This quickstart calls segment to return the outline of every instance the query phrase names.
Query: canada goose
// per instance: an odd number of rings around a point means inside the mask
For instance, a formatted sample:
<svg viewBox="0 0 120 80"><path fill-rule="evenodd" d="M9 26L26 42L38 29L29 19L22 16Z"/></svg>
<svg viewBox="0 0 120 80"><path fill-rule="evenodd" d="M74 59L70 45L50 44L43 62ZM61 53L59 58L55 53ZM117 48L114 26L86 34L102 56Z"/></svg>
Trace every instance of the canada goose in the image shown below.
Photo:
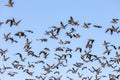
<svg viewBox="0 0 120 80"><path fill-rule="evenodd" d="M74 36L70 33L72 32L66 32L67 36L69 36L71 38Z"/></svg>
<svg viewBox="0 0 120 80"><path fill-rule="evenodd" d="M102 26L94 25L93 26L93 27L98 28L102 28Z"/></svg>
<svg viewBox="0 0 120 80"><path fill-rule="evenodd" d="M109 46L110 42L104 41L103 45L106 47L107 46Z"/></svg>
<svg viewBox="0 0 120 80"><path fill-rule="evenodd" d="M120 28L118 27L115 28L113 25L112 28L107 28L106 32L105 32L106 34L109 30L110 31L111 36L114 32L119 33L120 30L117 30Z"/></svg>
<svg viewBox="0 0 120 80"><path fill-rule="evenodd" d="M52 33L56 31L57 34L59 34L61 28L56 26L51 26L55 29L51 29L53 30Z"/></svg>
<svg viewBox="0 0 120 80"><path fill-rule="evenodd" d="M24 47L24 49L28 49L31 48L30 45L32 42L31 40L30 42L28 38L27 37Z"/></svg>
<svg viewBox="0 0 120 80"><path fill-rule="evenodd" d="M78 34L74 34L72 35L76 38L80 38L80 35Z"/></svg>
<svg viewBox="0 0 120 80"><path fill-rule="evenodd" d="M67 73L71 71L73 73L77 73L77 72L79 68L76 69L74 68L67 70Z"/></svg>
<svg viewBox="0 0 120 80"><path fill-rule="evenodd" d="M70 44L72 42L68 41L65 41L64 44Z"/></svg>
<svg viewBox="0 0 120 80"><path fill-rule="evenodd" d="M10 23L10 27L12 27L14 22L13 19L12 17L12 19L8 19L6 20L6 24Z"/></svg>
<svg viewBox="0 0 120 80"><path fill-rule="evenodd" d="M59 71L55 71L54 74L56 74L60 75L60 72Z"/></svg>
<svg viewBox="0 0 120 80"><path fill-rule="evenodd" d="M112 25L113 32L117 32L119 28L120 27L116 27L116 28L113 26Z"/></svg>
<svg viewBox="0 0 120 80"><path fill-rule="evenodd" d="M82 48L78 47L76 47L75 52L79 50L80 54L82 52Z"/></svg>
<svg viewBox="0 0 120 80"><path fill-rule="evenodd" d="M70 33L72 33L76 31L74 28L71 28L70 31Z"/></svg>
<svg viewBox="0 0 120 80"><path fill-rule="evenodd" d="M110 32L111 36L113 33L113 29L111 28L107 28L105 32L106 34L109 30Z"/></svg>
<svg viewBox="0 0 120 80"><path fill-rule="evenodd" d="M59 47L57 47L55 51L63 51L63 48Z"/></svg>
<svg viewBox="0 0 120 80"><path fill-rule="evenodd" d="M89 71L93 72L92 73L96 72L96 74L100 75L98 74L102 72L100 67L98 68L97 69L92 66L92 69L94 70L89 69Z"/></svg>
<svg viewBox="0 0 120 80"><path fill-rule="evenodd" d="M20 31L16 33L15 32L15 36L18 36L19 38L22 37L26 38L26 34L24 32Z"/></svg>
<svg viewBox="0 0 120 80"><path fill-rule="evenodd" d="M84 66L83 68L82 66L82 70L87 69L87 66Z"/></svg>
<svg viewBox="0 0 120 80"><path fill-rule="evenodd" d="M13 7L14 2L11 1L13 0L9 0L7 4L4 6Z"/></svg>
<svg viewBox="0 0 120 80"><path fill-rule="evenodd" d="M116 50L117 49L115 45L108 45L111 46Z"/></svg>
<svg viewBox="0 0 120 80"><path fill-rule="evenodd" d="M26 58L23 58L21 53L17 53L14 55L19 55L19 56L22 62L23 61L24 62Z"/></svg>
<svg viewBox="0 0 120 80"><path fill-rule="evenodd" d="M22 21L20 20L16 22L14 18L13 19L13 24L14 26L18 26L18 24Z"/></svg>
<svg viewBox="0 0 120 80"><path fill-rule="evenodd" d="M60 22L61 28L64 29L66 28L68 24L64 25L63 22Z"/></svg>
<svg viewBox="0 0 120 80"><path fill-rule="evenodd" d="M71 15L70 20L68 20L69 24L79 26L78 21L75 22L72 17Z"/></svg>
<svg viewBox="0 0 120 80"><path fill-rule="evenodd" d="M25 30L26 32L33 33L33 31L31 30Z"/></svg>
<svg viewBox="0 0 120 80"><path fill-rule="evenodd" d="M3 61L7 61L10 57L5 57L7 56L3 55Z"/></svg>
<svg viewBox="0 0 120 80"><path fill-rule="evenodd" d="M40 51L39 55L42 54L44 55L44 59L45 57L46 59L49 54L45 51Z"/></svg>
<svg viewBox="0 0 120 80"><path fill-rule="evenodd" d="M83 75L84 74L80 74L79 71L77 74L80 79Z"/></svg>
<svg viewBox="0 0 120 80"><path fill-rule="evenodd" d="M9 51L6 49L7 50L0 49L0 52L1 56L5 54L7 54L5 53Z"/></svg>
<svg viewBox="0 0 120 80"><path fill-rule="evenodd" d="M7 33L9 34L4 34L4 38L6 42L9 38L9 35L12 33Z"/></svg>
<svg viewBox="0 0 120 80"><path fill-rule="evenodd" d="M42 42L47 42L49 40L46 38L42 38L40 39L36 39L37 41L40 40Z"/></svg>
<svg viewBox="0 0 120 80"><path fill-rule="evenodd" d="M41 60L39 60L35 62L31 62L36 64L40 63L44 64L45 62Z"/></svg>
<svg viewBox="0 0 120 80"><path fill-rule="evenodd" d="M0 27L3 23L4 25L4 22L0 22Z"/></svg>
<svg viewBox="0 0 120 80"><path fill-rule="evenodd" d="M28 67L31 68L31 67L34 68L35 66L28 61Z"/></svg>
<svg viewBox="0 0 120 80"><path fill-rule="evenodd" d="M102 65L100 66L104 68L106 64L107 63L105 63L100 60L99 59L99 63Z"/></svg>
<svg viewBox="0 0 120 80"><path fill-rule="evenodd" d="M75 67L80 68L84 65L84 63L80 63L76 62L77 63L73 64Z"/></svg>
<svg viewBox="0 0 120 80"><path fill-rule="evenodd" d="M8 75L12 77L16 74L19 74L16 72L9 72Z"/></svg>
<svg viewBox="0 0 120 80"><path fill-rule="evenodd" d="M60 29L58 29L57 32L57 34L54 34L53 30L52 30L50 38L54 39L58 39L57 35L58 35Z"/></svg>
<svg viewBox="0 0 120 80"><path fill-rule="evenodd" d="M51 76L50 79L51 79L54 80L52 79L57 80L61 80L62 76L62 75L58 77Z"/></svg>
<svg viewBox="0 0 120 80"><path fill-rule="evenodd" d="M19 41L13 40L15 39L11 37L8 39L12 42L10 43L16 42L17 43Z"/></svg>
<svg viewBox="0 0 120 80"><path fill-rule="evenodd" d="M107 46L104 48L106 48L103 54L107 54L106 53L109 55L112 49L109 50Z"/></svg>
<svg viewBox="0 0 120 80"><path fill-rule="evenodd" d="M84 23L83 27L85 28L89 28L89 25L91 25L91 23Z"/></svg>
<svg viewBox="0 0 120 80"><path fill-rule="evenodd" d="M64 43L61 38L60 41L57 43L61 44L65 44Z"/></svg>
<svg viewBox="0 0 120 80"><path fill-rule="evenodd" d="M3 67L2 70L12 69L12 67L6 67L3 63Z"/></svg>
<svg viewBox="0 0 120 80"><path fill-rule="evenodd" d="M51 31L45 31L45 35L50 35Z"/></svg>
<svg viewBox="0 0 120 80"><path fill-rule="evenodd" d="M34 72L27 71L27 72L30 76L34 76L33 75Z"/></svg>
<svg viewBox="0 0 120 80"><path fill-rule="evenodd" d="M66 77L70 80L75 80L73 79L72 78L68 76Z"/></svg>
<svg viewBox="0 0 120 80"><path fill-rule="evenodd" d="M50 51L50 49L46 47L45 46L44 50L49 51Z"/></svg>
<svg viewBox="0 0 120 80"><path fill-rule="evenodd" d="M71 48L67 47L65 51L67 54L68 50L70 52L73 50Z"/></svg>
<svg viewBox="0 0 120 80"><path fill-rule="evenodd" d="M41 80L45 80L46 77L44 77L40 75L41 76L35 76L36 78Z"/></svg>
<svg viewBox="0 0 120 80"><path fill-rule="evenodd" d="M88 43L90 44L94 44L92 43L96 40L92 39L88 39Z"/></svg>
<svg viewBox="0 0 120 80"><path fill-rule="evenodd" d="M115 71L118 73L120 72L120 67L117 69L112 70Z"/></svg>
<svg viewBox="0 0 120 80"><path fill-rule="evenodd" d="M111 22L112 23L118 23L119 19L117 19L113 18Z"/></svg>
<svg viewBox="0 0 120 80"><path fill-rule="evenodd" d="M9 36L11 33L7 33L9 34L4 34L4 38L6 42L7 41L10 40L12 43L15 42L17 43L17 41L13 39L13 38Z"/></svg>

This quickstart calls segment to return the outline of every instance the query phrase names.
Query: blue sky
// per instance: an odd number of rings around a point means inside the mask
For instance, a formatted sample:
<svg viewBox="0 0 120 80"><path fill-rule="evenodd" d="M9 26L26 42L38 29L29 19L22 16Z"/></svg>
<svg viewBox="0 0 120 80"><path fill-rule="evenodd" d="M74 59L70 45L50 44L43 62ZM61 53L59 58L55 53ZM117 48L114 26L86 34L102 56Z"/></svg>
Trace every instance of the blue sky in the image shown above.
<svg viewBox="0 0 120 80"><path fill-rule="evenodd" d="M2 68L4 63L4 65L12 66L11 62L17 59L19 62L19 57L15 55L14 54L18 52L22 53L27 59L24 63L20 63L26 65L28 61L33 62L39 60L45 60L45 62L51 64L56 62L53 58L55 58L54 53L60 54L59 52L55 52L55 48L60 46L63 47L71 47L74 51L76 47L82 47L84 51L85 49L85 45L89 38L95 39L95 42L93 47L92 52L102 57L104 49L102 44L104 40L109 41L117 46L119 46L120 40L119 38L120 34L116 34L111 35L108 33L105 34L105 30L113 25L115 26L119 26L120 25L119 21L117 24L110 23L113 17L114 18L120 19L120 8L119 10L120 4L119 6L120 1L118 0L73 0L59 0L61 1L51 0L47 1L47 0L42 1L38 0L13 0L14 2L14 7L10 8L3 5L7 4L8 0L0 0L0 21L5 22L6 22L7 19L11 18L15 18L15 20L22 20L19 25L20 26L16 26L10 27L9 24L3 24L0 29L0 39L1 37L0 44L0 49L4 49L2 50L8 49L7 56L12 57L6 62L2 61L2 56L0 56L0 68ZM31 34L32 33L26 33L28 38L32 41L32 49L37 55L44 47L48 47L51 49L49 57L46 59L43 58L41 54L40 59L31 58L30 56L26 56L26 55L23 49L25 42L26 38L19 38L13 35L19 31L23 31L24 32L26 30L31 30L35 33ZM71 15L73 17L75 21L79 21L80 26L74 27L75 26L68 25L66 30L62 32L59 33L62 35L60 35L58 40L50 39L49 36L44 35L45 31L52 29L49 27L54 26L60 26L60 21L61 21L65 24L67 24L69 19ZM0 79L3 80L14 80L23 80L27 78L30 78L35 79L35 76L45 72L41 69L43 65L39 64L41 65L36 65L35 69L30 69L31 71L35 71L33 76L30 76L20 70L13 69L13 71L17 72L19 73L14 76L16 77L10 77L6 74L11 70L6 71L5 74L0 75ZM80 54L73 51L74 52L70 53L74 55L72 59L69 59L68 67L66 68L62 68L62 67L57 71L60 71L62 76L62 80L67 80L65 76L69 76L75 80L79 80L77 76L72 74L73 73L66 73L66 71L70 68L72 68L72 64L76 62L79 62L80 58ZM68 32L72 26L76 29L76 33L79 33L82 37L78 39L71 39L64 34L67 30ZM8 33L11 32L11 36L15 38L18 42L19 43L10 43L8 40L7 42L3 39L3 35ZM67 45L62 45L58 44L59 40L60 39L67 40L71 40L71 44ZM49 39L47 43L41 43L40 41L36 41L36 39L40 39L41 38L47 38ZM98 62L94 63L84 64L90 68L93 66L98 67ZM85 29L82 27L84 23L91 23L90 27L89 29ZM111 68L108 72L108 68L104 68L106 69L103 69L103 75L105 74L111 73ZM84 72L79 72L85 74L84 76L86 76L90 75L91 76L95 74L92 74L88 71L82 71ZM100 25L104 28L101 29L93 28L92 24L93 25ZM48 75L46 80L48 80L48 77L53 74L51 73L52 74ZM109 57L113 57L112 53ZM114 49L113 51L113 55L115 53Z"/></svg>

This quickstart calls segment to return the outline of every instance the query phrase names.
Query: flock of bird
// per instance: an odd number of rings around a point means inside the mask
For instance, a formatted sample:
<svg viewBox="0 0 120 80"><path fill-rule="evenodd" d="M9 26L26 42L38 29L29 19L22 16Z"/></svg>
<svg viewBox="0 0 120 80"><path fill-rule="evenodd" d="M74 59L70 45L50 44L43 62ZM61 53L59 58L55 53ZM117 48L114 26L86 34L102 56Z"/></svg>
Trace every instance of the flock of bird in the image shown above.
<svg viewBox="0 0 120 80"><path fill-rule="evenodd" d="M9 50L10 52L9 48L4 49L0 48L0 60L1 60L3 64L1 64L0 69L0 75L7 74L11 79L16 76L19 75L19 79L21 76L18 74L22 73L23 75L27 75L31 78L25 78L25 80L64 80L62 79L69 80L75 80L74 77L76 77L80 80L105 80L105 78L108 78L108 80L120 80L120 65L119 67L120 59L120 45L115 45L109 41L105 40L101 44L104 50L99 52L99 54L98 54L92 51L98 48L95 48L95 42L98 42L93 38L89 38L86 43L87 44L82 44L86 46L84 47L80 46L76 46L71 43L76 42L76 40L80 40L83 36L78 32L76 28L81 28L81 23L80 25L79 21L75 21L71 15L70 18L66 24L64 24L61 20L60 22L60 26L53 26L49 27L49 30L44 31L44 36L48 36L47 37L41 38L35 38L35 39L38 43L40 40L40 44L45 44L43 45L47 46L49 45L44 45L50 41L48 40L52 40L51 45L50 46L54 44L56 41L59 46L55 48L49 47L45 47L41 50L38 52L34 51L33 48L32 44L34 44L34 42L27 36L30 34L26 34L26 32L32 34L34 34L34 30L33 32L32 29L16 32L12 38L12 35L11 37L12 32L4 33L3 36L3 40L7 43L11 43L11 45L13 45L21 42L13 37L18 37L20 39L24 39L24 43L23 47L21 46L24 51L23 53L15 51L13 55L12 53L11 56L8 56ZM106 28L104 32L105 34L113 36L114 35L119 35L120 30L119 27L113 26L118 24L119 23L119 19L114 18L110 20L110 24L112 24L111 27ZM10 26L12 29L14 25L15 26L19 27L20 24L22 20L17 21L13 18L9 19L8 19L4 22L0 21L0 27L4 24ZM92 23L83 23L82 27L83 29L87 29L89 30L92 26L95 30L96 28L98 31L105 28L104 27L100 25L92 25ZM12 0L9 0L7 4L4 6L13 7L14 3ZM102 71L106 69L111 70L111 73L104 74ZM11 61L10 65L6 65L6 64L9 60ZM17 58L15 61L13 57ZM71 48L71 46L76 48ZM87 75L87 73L89 74L91 75Z"/></svg>

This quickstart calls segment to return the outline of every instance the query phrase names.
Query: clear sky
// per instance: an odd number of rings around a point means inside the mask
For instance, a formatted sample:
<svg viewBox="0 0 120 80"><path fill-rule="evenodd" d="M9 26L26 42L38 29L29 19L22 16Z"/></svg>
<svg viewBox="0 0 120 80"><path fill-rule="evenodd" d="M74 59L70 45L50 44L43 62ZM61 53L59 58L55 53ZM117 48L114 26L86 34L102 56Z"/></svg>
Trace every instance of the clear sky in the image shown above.
<svg viewBox="0 0 120 80"><path fill-rule="evenodd" d="M7 70L2 74L0 74L0 79L3 80L19 80L32 79L36 79L35 76L39 75L43 75L41 74L46 72L42 69L44 65L45 67L47 63L51 65L54 63L58 63L57 62L54 58L55 58L55 53L57 54L61 54L65 53L66 54L65 52L57 52L55 51L56 47L68 47L74 50L70 53L74 56L71 58L67 58L68 60L67 67L61 67L61 68L57 70L53 70L53 72L57 71L61 71L59 76L55 74L51 73L47 75L45 80L49 80L49 77L52 75L56 77L62 76L61 80L69 80L69 79L65 77L69 76L75 80L81 80L76 74L72 74L71 72L67 73L65 72L75 66L72 65L76 62L83 62L80 58L81 54L84 54L84 50L89 50L84 48L89 38L90 39L94 39L95 41L93 45L92 52L92 54L95 54L99 56L103 56L104 49L103 45L102 45L105 40L119 47L120 43L120 37L119 39L120 34L114 33L116 34L110 35L110 33L105 33L106 29L112 27L113 24L116 28L120 25L120 21L116 24L111 23L112 19L115 18L120 19L120 4L119 6L120 1L118 0L58 0L13 0L14 3L12 8L5 6L7 4L8 0L0 0L0 22L4 22L5 23L0 26L0 49L4 49L3 50L7 49L8 51L5 55L11 58L7 60L9 61L4 61L2 60L3 56L0 56L0 67L2 70L3 66L3 65L12 67L13 69ZM41 56L40 54L40 58L35 58L27 55L23 48L26 40L26 38L20 38L14 35L16 33L20 31L25 32L25 33L30 41L32 41L31 46L36 55L38 55L40 51L44 49L46 47L50 48L51 51L50 51L47 59L44 59L42 54ZM64 24L68 24L66 29L62 31L63 30L60 31L58 40L49 38L50 37L45 35L45 31L48 31L52 29L51 26L56 26L60 27L60 24L61 20ZM83 71L80 69L79 71L84 77L89 76L93 76L92 80L95 79L95 73L91 73L88 69L92 69L92 65L96 68L100 68L99 62L94 62L90 63L86 63L83 65L88 67L87 70ZM31 76L21 70L18 70L13 68L13 67L11 63L15 60L19 60L21 64L25 65L24 69L28 69L32 72L34 72L33 76ZM76 33L78 33L82 36L78 39L74 38L69 38L65 33L65 32L69 32L72 27L76 29ZM6 20L13 18L17 21L21 20L21 21L18 26L14 26L10 27L9 24L5 24ZM4 34L9 34L7 33L11 32L10 36L14 38L14 39L18 41L18 43L12 43L9 41L5 41L4 36ZM103 72L98 76L105 75L107 75L106 80L108 80L108 74L112 74L111 73L113 69L107 67L103 68L102 69ZM34 64L36 68L28 68L28 61L31 63L39 60L44 60L45 64ZM73 26L67 23L70 18L71 15L75 21L78 21L79 25L80 26ZM58 43L61 38L63 41L67 41L65 40L71 41L71 44L63 45L58 44ZM26 58L25 62L21 62L19 56L14 54L18 53L18 52L22 54ZM75 48L80 46L83 50L83 52L81 53L74 52ZM8 74L9 71L13 71L19 73L14 76L15 77L10 77ZM47 38L48 42L46 43L38 41L36 41L36 39L40 39L42 38ZM104 54L109 60L109 57L114 57L116 51L112 49L112 54L108 56L108 55ZM88 29L83 28L84 23L91 23L91 24ZM95 28L94 29L93 25L99 25L103 27L101 29ZM35 33L29 33L24 31L27 30L31 30ZM117 73L112 72L116 75ZM116 69L119 68L118 66ZM120 52L119 49L118 52Z"/></svg>

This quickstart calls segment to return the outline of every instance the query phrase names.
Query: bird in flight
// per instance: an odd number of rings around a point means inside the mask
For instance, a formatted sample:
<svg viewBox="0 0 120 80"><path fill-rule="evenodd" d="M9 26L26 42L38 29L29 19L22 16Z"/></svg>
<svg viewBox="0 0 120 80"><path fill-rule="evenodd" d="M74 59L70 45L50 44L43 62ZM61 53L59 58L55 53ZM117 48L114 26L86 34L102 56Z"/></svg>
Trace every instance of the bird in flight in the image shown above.
<svg viewBox="0 0 120 80"><path fill-rule="evenodd" d="M11 0L9 0L7 4L4 6L13 7L14 2Z"/></svg>
<svg viewBox="0 0 120 80"><path fill-rule="evenodd" d="M112 23L118 23L119 19L117 19L113 18L111 22Z"/></svg>
<svg viewBox="0 0 120 80"><path fill-rule="evenodd" d="M69 24L79 26L79 24L77 20L76 23L71 15L70 20L68 20Z"/></svg>

